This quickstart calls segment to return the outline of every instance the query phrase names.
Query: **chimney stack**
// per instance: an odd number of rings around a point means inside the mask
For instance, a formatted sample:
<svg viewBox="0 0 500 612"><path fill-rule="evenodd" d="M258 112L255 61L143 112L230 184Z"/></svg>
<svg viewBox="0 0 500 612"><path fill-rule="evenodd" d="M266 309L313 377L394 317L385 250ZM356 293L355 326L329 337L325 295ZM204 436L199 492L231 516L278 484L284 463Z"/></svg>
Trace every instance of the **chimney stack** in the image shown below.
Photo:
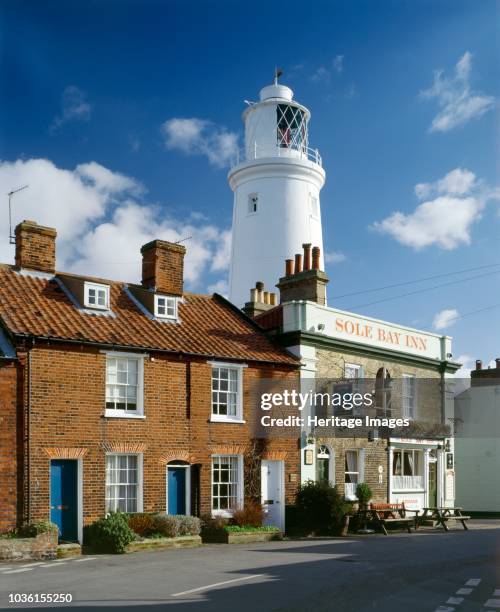
<svg viewBox="0 0 500 612"><path fill-rule="evenodd" d="M320 268L320 248L315 246L312 250L312 269L315 270L319 270Z"/></svg>
<svg viewBox="0 0 500 612"><path fill-rule="evenodd" d="M500 358L496 358L495 361L496 365L496 369L500 369Z"/></svg>
<svg viewBox="0 0 500 612"><path fill-rule="evenodd" d="M304 271L307 271L311 269L311 246L313 246L309 243L307 243L302 245L304 253L304 263L303 267Z"/></svg>
<svg viewBox="0 0 500 612"><path fill-rule="evenodd" d="M250 290L250 301L245 304L243 311L252 318L254 318L258 315L276 306L276 295L275 293L264 290L264 283L260 282L257 282L255 288Z"/></svg>
<svg viewBox="0 0 500 612"><path fill-rule="evenodd" d="M56 256L56 245L55 245L57 233L55 229L38 225L35 221L28 220L24 220L15 227L15 264L17 268L36 270L53 274L55 272Z"/></svg>
<svg viewBox="0 0 500 612"><path fill-rule="evenodd" d="M482 370L482 360L478 360L480 359L476 360L476 370Z"/></svg>
<svg viewBox="0 0 500 612"><path fill-rule="evenodd" d="M292 259L286 259L286 271L285 276L279 279L277 286L280 291L280 304L294 300L303 300L312 301L322 305L326 305L326 285L329 281L324 271L320 271L320 251L319 247L312 248L312 264L311 261L311 244L302 244L303 248L303 256L304 266L302 269L302 254L295 254L295 267Z"/></svg>
<svg viewBox="0 0 500 612"><path fill-rule="evenodd" d="M302 272L302 254L296 254L295 257L295 262L294 273L297 274L301 272Z"/></svg>
<svg viewBox="0 0 500 612"><path fill-rule="evenodd" d="M187 249L182 245L160 240L154 240L141 247L142 261L142 285L147 288L177 296L182 296L183 292L183 279L184 257Z"/></svg>

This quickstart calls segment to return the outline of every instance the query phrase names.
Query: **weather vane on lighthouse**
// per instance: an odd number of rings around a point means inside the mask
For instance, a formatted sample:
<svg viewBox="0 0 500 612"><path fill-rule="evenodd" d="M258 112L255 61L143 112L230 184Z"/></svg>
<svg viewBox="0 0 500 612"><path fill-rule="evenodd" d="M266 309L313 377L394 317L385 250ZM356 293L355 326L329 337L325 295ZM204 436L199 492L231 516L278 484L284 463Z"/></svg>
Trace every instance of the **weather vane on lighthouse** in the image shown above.
<svg viewBox="0 0 500 612"><path fill-rule="evenodd" d="M249 103L243 114L245 129L244 154L230 170L228 176L229 183L234 193L234 202L230 275L230 300L240 307L247 301L250 289L258 281L263 281L270 290L284 273L284 260L301 251L303 243L310 243L323 253L323 245L319 193L326 179L318 149L310 149L308 137L309 110L293 99L293 90L278 81L284 72L275 66L273 83L263 88L258 102ZM321 257L321 269L325 266Z"/></svg>

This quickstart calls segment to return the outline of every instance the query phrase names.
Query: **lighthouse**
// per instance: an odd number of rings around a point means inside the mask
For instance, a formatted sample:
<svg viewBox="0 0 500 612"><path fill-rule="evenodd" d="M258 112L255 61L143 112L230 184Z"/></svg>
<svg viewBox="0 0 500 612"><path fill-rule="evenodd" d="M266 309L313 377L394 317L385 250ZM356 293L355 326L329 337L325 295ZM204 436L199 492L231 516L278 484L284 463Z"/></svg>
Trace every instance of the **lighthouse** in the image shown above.
<svg viewBox="0 0 500 612"><path fill-rule="evenodd" d="M262 88L259 102L249 103L242 116L245 127L245 146L227 175L229 184L234 194L230 272L230 300L240 308L248 300L250 288L255 286L256 281L262 281L268 290L272 290L284 272L284 261L302 251L302 245L307 243L320 248L321 257L320 266L324 270L320 194L325 181L325 173L319 151L309 146L308 129L310 114L308 109L293 99L293 90L279 82L276 76L274 83Z"/></svg>

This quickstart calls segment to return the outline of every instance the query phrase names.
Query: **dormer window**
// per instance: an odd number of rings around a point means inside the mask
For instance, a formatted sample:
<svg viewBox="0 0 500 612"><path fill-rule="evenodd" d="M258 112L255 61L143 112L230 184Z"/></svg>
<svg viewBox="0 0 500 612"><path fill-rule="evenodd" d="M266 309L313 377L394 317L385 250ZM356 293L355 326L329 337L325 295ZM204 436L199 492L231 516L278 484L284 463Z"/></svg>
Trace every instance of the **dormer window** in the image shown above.
<svg viewBox="0 0 500 612"><path fill-rule="evenodd" d="M173 297L155 295L155 316L159 318L170 319L177 319L177 298Z"/></svg>
<svg viewBox="0 0 500 612"><path fill-rule="evenodd" d="M86 307L104 310L109 309L109 286L97 283L85 282L84 291L84 306Z"/></svg>

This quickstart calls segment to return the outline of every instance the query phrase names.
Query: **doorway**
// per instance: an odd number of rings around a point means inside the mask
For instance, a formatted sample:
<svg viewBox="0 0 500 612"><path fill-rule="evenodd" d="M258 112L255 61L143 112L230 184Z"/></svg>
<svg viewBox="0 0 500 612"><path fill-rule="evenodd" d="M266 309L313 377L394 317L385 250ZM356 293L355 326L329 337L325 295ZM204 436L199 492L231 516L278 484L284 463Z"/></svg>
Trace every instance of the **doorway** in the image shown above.
<svg viewBox="0 0 500 612"><path fill-rule="evenodd" d="M50 521L58 526L59 540L63 541L74 542L78 542L78 460L55 459L50 462Z"/></svg>
<svg viewBox="0 0 500 612"><path fill-rule="evenodd" d="M173 515L185 515L190 513L190 466L187 464L168 464L167 469L167 513Z"/></svg>
<svg viewBox="0 0 500 612"><path fill-rule="evenodd" d="M428 468L428 507L437 507L437 461L429 461Z"/></svg>
<svg viewBox="0 0 500 612"><path fill-rule="evenodd" d="M281 460L263 460L261 464L261 502L263 506L265 516L264 521L264 525L274 526L283 531L285 526L284 515L285 508L284 497L284 462Z"/></svg>

